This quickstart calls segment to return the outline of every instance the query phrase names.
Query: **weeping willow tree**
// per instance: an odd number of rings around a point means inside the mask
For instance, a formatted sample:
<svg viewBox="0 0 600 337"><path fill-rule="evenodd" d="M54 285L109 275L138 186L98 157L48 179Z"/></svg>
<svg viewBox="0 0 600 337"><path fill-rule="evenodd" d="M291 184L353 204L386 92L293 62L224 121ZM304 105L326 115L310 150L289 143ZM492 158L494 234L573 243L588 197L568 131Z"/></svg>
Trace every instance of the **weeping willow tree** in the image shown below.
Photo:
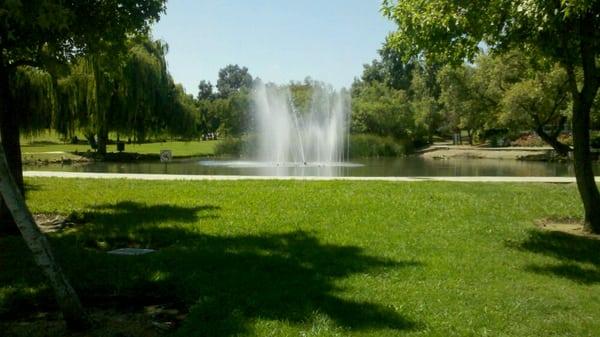
<svg viewBox="0 0 600 337"><path fill-rule="evenodd" d="M27 134L35 134L48 129L52 124L52 119L57 106L54 81L49 73L40 69L27 66L19 67L11 77L11 93L13 106L12 106L18 117L21 131Z"/></svg>
<svg viewBox="0 0 600 337"><path fill-rule="evenodd" d="M165 44L158 41L151 41L145 40L135 44L131 47L123 69L124 99L123 106L125 113L120 117L125 118L116 126L121 132L131 135L138 141L143 141L149 132L160 130L165 124L164 114L168 107L170 86L172 82L167 70L165 56L168 48Z"/></svg>
<svg viewBox="0 0 600 337"><path fill-rule="evenodd" d="M170 90L170 98L169 100L171 103L165 111L166 113L165 120L167 124L165 130L169 135L176 135L188 139L198 135L198 126L200 119L199 110L193 95L186 93L182 85L172 83Z"/></svg>
<svg viewBox="0 0 600 337"><path fill-rule="evenodd" d="M196 116L196 109L193 96L187 95L181 85L175 84L167 69L165 57L169 47L160 41L152 41L147 39L137 40L130 50L123 71L124 99L121 106L125 110L120 116L121 120L115 118L114 130L133 137L138 141L144 141L150 135L168 134L189 137L195 132Z"/></svg>
<svg viewBox="0 0 600 337"><path fill-rule="evenodd" d="M53 127L64 136L70 137L74 135L76 131L82 130L93 146L97 145L99 153L106 153L106 144L108 140L108 122L114 99L118 94L118 82L120 77L118 63L113 61L108 61L106 55L91 54L76 60L71 66L69 75L58 80L57 96L58 108L53 119Z"/></svg>
<svg viewBox="0 0 600 337"><path fill-rule="evenodd" d="M109 132L116 132L118 136L132 137L139 142L144 141L150 135L164 134L190 136L194 132L196 110L192 97L186 95L182 87L175 84L168 71L165 56L168 50L167 45L160 41L154 41L143 36L130 40L127 53L117 57L113 55L89 55L74 62L69 75L59 80L57 94L58 108L53 121L54 128L65 136L71 136L78 130L82 130L90 142L102 154L106 153L106 146Z"/></svg>
<svg viewBox="0 0 600 337"><path fill-rule="evenodd" d="M8 93L10 102L10 113L15 117L20 130L26 134L35 134L50 127L53 114L57 106L55 96L55 86L51 76L46 72L37 68L26 66L19 66L11 73L7 79L10 84ZM0 232L7 233L14 233L18 232L16 225L10 215L10 211L0 197ZM20 160L10 160L8 164L13 171L22 172L22 165ZM14 178L16 185L22 194L24 191L24 187L22 174L15 174ZM15 149L19 159L21 158L20 146Z"/></svg>

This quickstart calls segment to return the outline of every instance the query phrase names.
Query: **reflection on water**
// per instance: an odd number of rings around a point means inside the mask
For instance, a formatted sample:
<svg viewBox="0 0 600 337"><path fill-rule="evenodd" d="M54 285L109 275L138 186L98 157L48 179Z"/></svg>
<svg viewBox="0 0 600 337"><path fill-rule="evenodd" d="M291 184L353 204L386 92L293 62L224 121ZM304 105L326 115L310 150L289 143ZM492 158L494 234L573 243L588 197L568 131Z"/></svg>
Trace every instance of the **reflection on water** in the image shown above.
<svg viewBox="0 0 600 337"><path fill-rule="evenodd" d="M25 170L35 170L85 172L132 173L188 174L193 175L241 175L314 176L574 176L572 164L560 163L532 162L512 160L486 159L459 159L437 160L414 157L405 158L380 158L358 159L350 163L335 163L331 164L315 163L287 163L281 164L241 161L209 160L198 158L175 160L167 164L158 162L117 163L97 162L84 164L62 165L25 166ZM600 163L596 162L594 168L596 175L600 175Z"/></svg>

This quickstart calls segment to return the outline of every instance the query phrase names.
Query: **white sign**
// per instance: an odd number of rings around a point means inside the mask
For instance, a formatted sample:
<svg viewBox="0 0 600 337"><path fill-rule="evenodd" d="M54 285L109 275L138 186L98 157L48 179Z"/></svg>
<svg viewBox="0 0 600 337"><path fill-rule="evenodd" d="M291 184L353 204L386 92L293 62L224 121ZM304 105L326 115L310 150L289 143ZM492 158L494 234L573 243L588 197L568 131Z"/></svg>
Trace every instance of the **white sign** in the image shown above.
<svg viewBox="0 0 600 337"><path fill-rule="evenodd" d="M171 150L161 150L160 153L160 161L163 162L168 162L172 160L172 154Z"/></svg>

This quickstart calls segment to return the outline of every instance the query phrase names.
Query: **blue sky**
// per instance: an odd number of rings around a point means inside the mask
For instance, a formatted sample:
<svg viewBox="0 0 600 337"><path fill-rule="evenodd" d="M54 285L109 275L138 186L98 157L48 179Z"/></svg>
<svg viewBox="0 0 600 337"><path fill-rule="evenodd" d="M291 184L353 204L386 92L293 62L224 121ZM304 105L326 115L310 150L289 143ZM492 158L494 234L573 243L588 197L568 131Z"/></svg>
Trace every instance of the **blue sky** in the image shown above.
<svg viewBox="0 0 600 337"><path fill-rule="evenodd" d="M368 63L375 57L388 32L394 30L394 25L379 13L380 0L168 0L167 12L153 28L153 36L166 41L169 45L168 63L170 71L176 82L182 83L189 93L196 94L198 81L205 79L215 84L219 69L228 64L237 64L248 67L251 74L264 80L279 83L286 83L292 80L302 80L307 76L329 83L336 87L349 87L353 79L361 74L363 64Z"/></svg>

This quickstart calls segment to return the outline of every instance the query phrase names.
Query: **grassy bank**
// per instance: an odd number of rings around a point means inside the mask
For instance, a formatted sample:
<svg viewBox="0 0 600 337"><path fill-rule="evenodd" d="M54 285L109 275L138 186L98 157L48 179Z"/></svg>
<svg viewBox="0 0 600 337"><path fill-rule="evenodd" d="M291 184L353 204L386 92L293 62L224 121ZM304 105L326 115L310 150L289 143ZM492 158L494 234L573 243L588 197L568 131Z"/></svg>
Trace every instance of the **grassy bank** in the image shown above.
<svg viewBox="0 0 600 337"><path fill-rule="evenodd" d="M582 213L575 185L346 182L256 181L156 182L109 180L27 179L29 203L33 212L71 214L75 227L49 235L60 261L88 308L95 308L106 298L121 298L133 303L154 296L181 303L189 312L179 328L165 333L181 336L574 336L591 336L600 331L600 323L594 313L600 312L600 241L536 230L533 223L536 219L554 217L577 217ZM51 307L52 295L19 238L0 238L0 321L19 318L24 313ZM157 253L135 257L106 255L105 250L126 246L157 248Z"/></svg>
<svg viewBox="0 0 600 337"><path fill-rule="evenodd" d="M42 141L36 140L22 141L21 149L23 161L27 163L44 162L49 162L66 160L77 161L83 159L80 155L92 150L88 144L70 144L62 143L56 139ZM133 153L141 155L145 157L154 156L158 159L161 150L171 150L174 157L184 157L211 156L215 154L215 149L221 141L166 141L164 142L151 142L139 144L125 144L125 153ZM112 153L117 153L116 144L109 144L107 147L107 152Z"/></svg>

